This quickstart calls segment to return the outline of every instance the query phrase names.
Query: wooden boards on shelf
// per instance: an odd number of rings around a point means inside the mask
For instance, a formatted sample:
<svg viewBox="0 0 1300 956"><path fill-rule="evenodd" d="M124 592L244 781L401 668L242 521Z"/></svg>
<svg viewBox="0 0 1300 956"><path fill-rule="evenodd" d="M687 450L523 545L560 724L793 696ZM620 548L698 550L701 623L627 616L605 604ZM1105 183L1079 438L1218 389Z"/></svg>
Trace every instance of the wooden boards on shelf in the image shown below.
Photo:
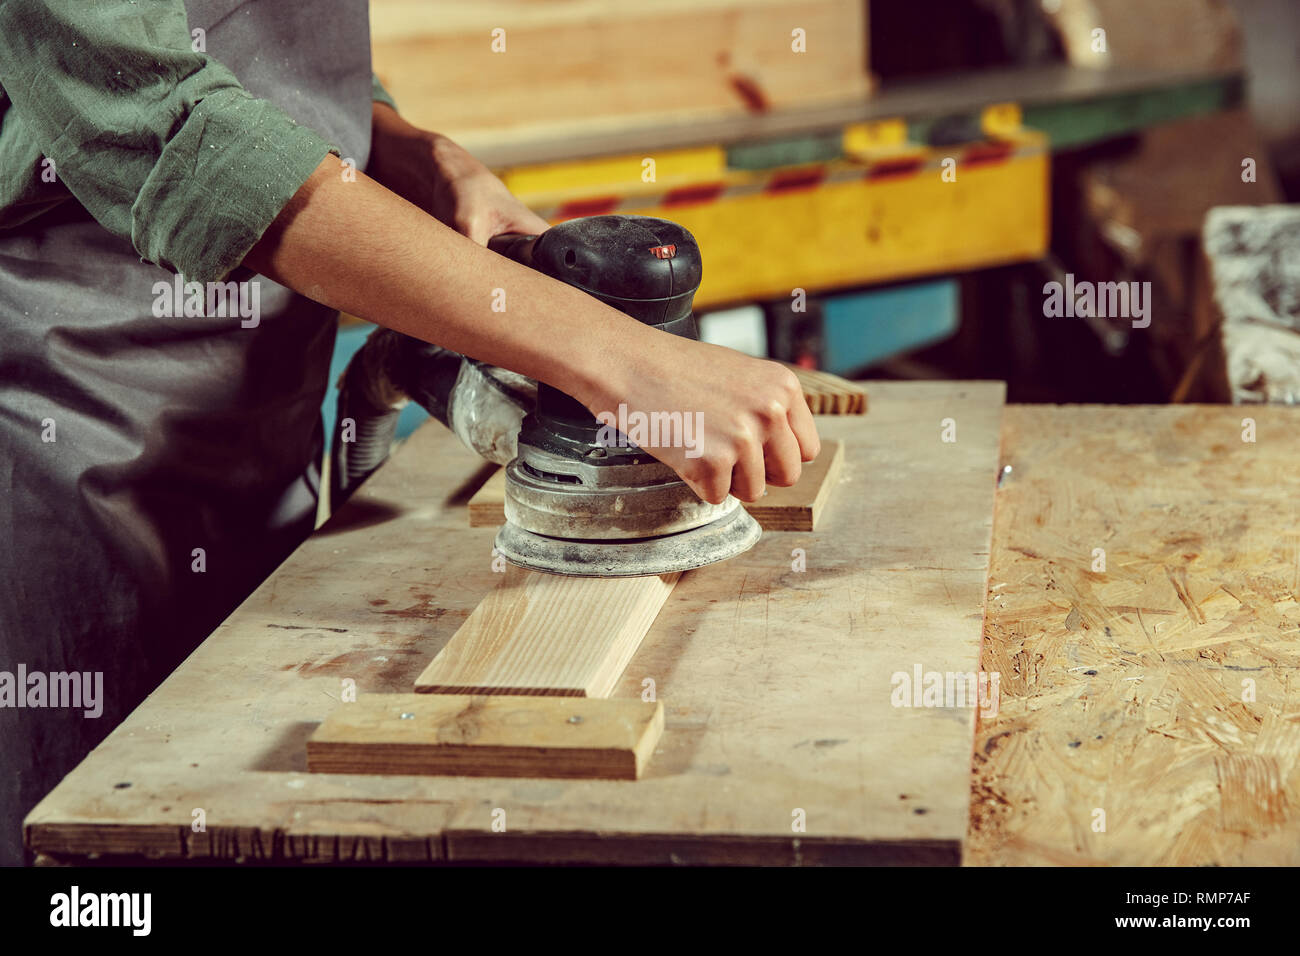
<svg viewBox="0 0 1300 956"><path fill-rule="evenodd" d="M530 697L399 694L375 694L336 708L313 734L307 745L308 769L316 773L425 774L464 776L518 776L552 778L638 779L663 730L663 704L636 699L588 700Z"/></svg>
<svg viewBox="0 0 1300 956"><path fill-rule="evenodd" d="M374 0L370 7L374 69L408 120L446 133L472 150L486 143L600 133L617 141L629 130L659 123L761 116L772 111L865 99L872 85L867 68L866 5L859 0L660 0L648 7L607 0L538 3L531 0L477 0L473 3L430 3L426 0ZM811 54L798 52L804 40Z"/></svg>
<svg viewBox="0 0 1300 956"><path fill-rule="evenodd" d="M766 495L758 502L744 505L767 531L816 531L817 520L839 479L844 456L844 442L833 439L823 441L822 451L816 462L805 464L799 483L789 488L769 487ZM470 499L467 506L470 527L494 527L504 523L505 474L503 469L494 472Z"/></svg>

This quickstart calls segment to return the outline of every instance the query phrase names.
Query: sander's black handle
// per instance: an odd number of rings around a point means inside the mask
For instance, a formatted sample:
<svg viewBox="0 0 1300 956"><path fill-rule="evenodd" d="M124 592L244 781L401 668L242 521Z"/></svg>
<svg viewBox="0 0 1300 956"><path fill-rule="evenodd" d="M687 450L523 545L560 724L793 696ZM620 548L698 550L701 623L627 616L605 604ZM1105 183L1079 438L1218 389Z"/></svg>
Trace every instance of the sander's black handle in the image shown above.
<svg viewBox="0 0 1300 956"><path fill-rule="evenodd" d="M632 215L601 215L567 220L536 236L505 234L489 240L488 248L580 290L644 324L671 334L697 340L698 332L692 309L693 297L703 273L698 246L688 230L672 221ZM545 383L539 385L534 425L548 432L582 436L599 427L589 411L579 402Z"/></svg>
<svg viewBox="0 0 1300 956"><path fill-rule="evenodd" d="M688 230L672 221L633 215L600 215L573 219L555 225L539 235L505 234L490 239L488 248L591 295L639 321L675 335L696 339L698 335L692 312L693 297L703 273L698 246Z"/></svg>

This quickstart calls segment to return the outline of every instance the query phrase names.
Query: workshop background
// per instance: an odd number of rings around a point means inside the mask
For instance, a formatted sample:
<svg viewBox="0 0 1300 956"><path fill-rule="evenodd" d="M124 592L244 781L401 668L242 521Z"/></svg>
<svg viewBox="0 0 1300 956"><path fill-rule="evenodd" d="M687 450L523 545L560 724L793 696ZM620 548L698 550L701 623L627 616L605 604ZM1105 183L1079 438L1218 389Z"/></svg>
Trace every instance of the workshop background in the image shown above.
<svg viewBox="0 0 1300 956"><path fill-rule="evenodd" d="M696 302L705 339L851 378L972 378L1005 380L1012 402L1294 402L1300 386L1296 264L1300 232L1295 206L1209 216L1214 207L1263 207L1296 202L1300 186L1300 6L1287 0L951 0L921 4L858 0L664 0L645 6L598 0L455 2L372 0L374 68L409 120L452 136L497 170L514 191L552 222L606 211L633 212L675 219L696 233L706 275ZM1044 287L1054 281L1071 293L1079 283L1141 283L1143 316L1049 315ZM335 361L340 373L371 327L345 320ZM425 414L412 404L404 414L399 435L409 434ZM1250 249L1233 239L1252 222ZM1233 280L1234 259L1252 280ZM324 404L329 434L334 394Z"/></svg>
<svg viewBox="0 0 1300 956"><path fill-rule="evenodd" d="M438 425L420 429L25 820L25 845L38 861L425 863L1211 865L1300 864L1300 530L1295 408L1300 389L1300 5L1291 0L654 0L371 0L374 70L409 121L456 138L552 223L605 213L638 213L681 222L701 245L704 279L695 299L704 338L795 365L817 417L823 452L795 486L753 504L764 533L746 555L673 575L574 577L511 569L498 548L509 478ZM334 380L374 327L344 316ZM426 416L408 405L399 437ZM1089 903L1079 920L1113 915ZM501 701L535 698L516 714ZM334 393L323 405L333 435Z"/></svg>

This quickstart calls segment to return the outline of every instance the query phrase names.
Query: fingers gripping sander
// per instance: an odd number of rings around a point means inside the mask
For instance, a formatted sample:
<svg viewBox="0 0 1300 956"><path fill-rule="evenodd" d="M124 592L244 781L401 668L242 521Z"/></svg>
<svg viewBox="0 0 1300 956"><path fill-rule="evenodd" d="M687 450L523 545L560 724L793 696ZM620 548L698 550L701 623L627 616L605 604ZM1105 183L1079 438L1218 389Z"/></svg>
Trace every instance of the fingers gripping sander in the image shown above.
<svg viewBox="0 0 1300 956"><path fill-rule="evenodd" d="M581 576L638 576L682 571L729 559L751 548L760 538L760 527L733 496L716 506L699 498L671 469L623 437L611 442L610 431L576 400L551 386L539 383L534 408L524 417L517 441L517 457L506 467L505 524L497 535L496 548L509 562L535 570ZM645 324L669 334L699 339L691 305L702 276L701 255L692 235L676 223L648 217L605 215L567 221L536 237L504 236L492 241L490 248L585 292Z"/></svg>

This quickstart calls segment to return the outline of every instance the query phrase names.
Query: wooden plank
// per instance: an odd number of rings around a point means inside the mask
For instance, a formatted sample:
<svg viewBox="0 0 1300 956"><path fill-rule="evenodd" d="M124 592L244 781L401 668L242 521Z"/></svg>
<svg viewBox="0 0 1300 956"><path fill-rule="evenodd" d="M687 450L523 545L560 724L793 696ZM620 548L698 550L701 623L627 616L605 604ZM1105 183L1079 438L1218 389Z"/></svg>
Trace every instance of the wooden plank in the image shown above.
<svg viewBox="0 0 1300 956"><path fill-rule="evenodd" d="M844 457L843 442L830 440L823 443L823 451L815 462L805 464L799 483L789 488L769 486L766 495L758 502L744 504L749 513L756 518L766 531L812 531L816 529L818 518L838 483ZM468 502L469 527L498 527L504 522L505 470L498 470L489 477Z"/></svg>
<svg viewBox="0 0 1300 956"><path fill-rule="evenodd" d="M799 481L793 486L784 488L769 486L766 495L759 501L745 505L749 513L759 521L765 531L816 531L819 518L840 478L844 457L843 441L826 441L816 461L805 464Z"/></svg>
<svg viewBox="0 0 1300 956"><path fill-rule="evenodd" d="M872 382L872 415L820 418L822 438L846 443L842 487L827 505L819 532L767 535L745 556L683 576L614 690L614 697L637 699L652 688L665 709L665 730L652 760L634 786L624 781L307 773L305 743L352 683L359 694L404 693L498 579L492 568L493 530L466 527L462 487L481 462L440 426L426 424L27 817L25 833L32 851L72 862L93 854L140 854L159 861L552 861L624 863L953 863L959 860L968 815L973 709L892 706L891 675L915 667L941 672L977 669L1002 393L997 383ZM1111 436L1131 410L1108 410L1100 435ZM943 418L956 419L957 442L941 442ZM508 810L508 832L493 832L493 809ZM194 808L206 809L206 831L191 831ZM806 551L803 572L791 567L795 548ZM804 833L793 831L796 809L806 813ZM1281 435L1296 417L1269 420Z"/></svg>
<svg viewBox="0 0 1300 956"><path fill-rule="evenodd" d="M608 697L681 574L604 579L537 573L508 565L502 581L483 599L452 639L414 682L419 693Z"/></svg>
<svg viewBox="0 0 1300 956"><path fill-rule="evenodd" d="M1300 682L1294 678L1300 665L1300 530L1300 450L1293 439L1300 421L1298 408L1201 406L1025 406L1008 408L1005 427L1006 460L1013 468L998 495L983 666L1001 674L1001 704L996 716L981 721L977 737L968 863L983 865L1235 866L1300 864ZM1255 419L1257 442L1242 441L1242 417Z"/></svg>
<svg viewBox="0 0 1300 956"><path fill-rule="evenodd" d="M636 699L594 700L412 694L369 694L335 708L307 742L307 766L311 772L610 779L638 779L663 730L663 704Z"/></svg>

